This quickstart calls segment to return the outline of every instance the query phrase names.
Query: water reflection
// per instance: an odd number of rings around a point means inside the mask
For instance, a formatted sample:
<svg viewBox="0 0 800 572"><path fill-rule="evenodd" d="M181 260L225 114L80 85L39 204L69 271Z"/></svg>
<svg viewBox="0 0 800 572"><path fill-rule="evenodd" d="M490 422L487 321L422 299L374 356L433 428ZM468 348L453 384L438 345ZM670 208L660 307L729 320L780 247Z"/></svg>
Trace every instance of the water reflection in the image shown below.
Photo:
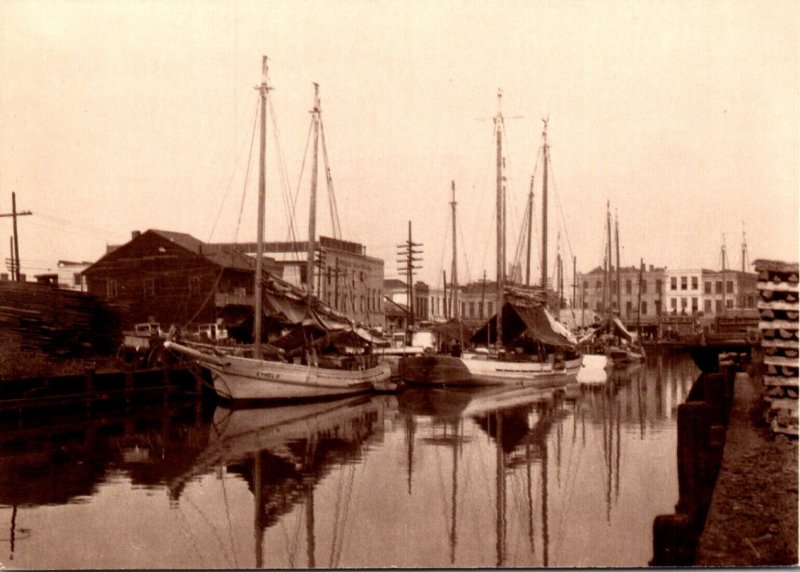
<svg viewBox="0 0 800 572"><path fill-rule="evenodd" d="M169 403L105 413L85 410L0 419L0 502L8 533L0 537L8 549L5 561L19 567L121 568L176 567L304 567L645 566L651 555L651 526L654 515L671 511L677 494L675 414L698 372L687 358L665 355L651 357L645 364L611 372L606 384L583 386L569 378L553 388L408 389L395 396L363 396L334 401L252 409L202 407L197 403ZM79 517L86 531L72 525Z"/></svg>
<svg viewBox="0 0 800 572"><path fill-rule="evenodd" d="M256 567L263 567L264 531L274 526L297 505L303 505L305 509L307 567L316 568L314 487L336 467L342 465L353 467L362 460L364 447L382 430L382 410L377 399L363 396L349 399L289 406L232 410L220 407L215 411L209 447L201 454L191 472L178 481L185 482L186 478L206 472L217 466L226 466L228 472L244 479L253 495L254 509L254 550ZM341 552L341 545L334 545L325 567L337 567ZM337 527L346 519L349 498L345 498L342 513L333 515ZM349 470L348 487L352 486L353 470ZM300 564L292 557L291 567Z"/></svg>

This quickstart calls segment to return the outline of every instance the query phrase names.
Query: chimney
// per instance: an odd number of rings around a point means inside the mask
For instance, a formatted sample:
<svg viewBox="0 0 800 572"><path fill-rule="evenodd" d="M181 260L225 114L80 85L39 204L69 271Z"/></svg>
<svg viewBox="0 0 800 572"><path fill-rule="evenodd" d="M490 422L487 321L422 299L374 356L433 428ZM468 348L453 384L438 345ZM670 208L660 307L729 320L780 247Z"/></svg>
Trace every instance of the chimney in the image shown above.
<svg viewBox="0 0 800 572"><path fill-rule="evenodd" d="M649 266L649 271L652 272L654 271L654 266L655 265L651 264Z"/></svg>
<svg viewBox="0 0 800 572"><path fill-rule="evenodd" d="M132 240L136 239L137 238L141 235L141 232L138 230L133 230L131 234Z"/></svg>

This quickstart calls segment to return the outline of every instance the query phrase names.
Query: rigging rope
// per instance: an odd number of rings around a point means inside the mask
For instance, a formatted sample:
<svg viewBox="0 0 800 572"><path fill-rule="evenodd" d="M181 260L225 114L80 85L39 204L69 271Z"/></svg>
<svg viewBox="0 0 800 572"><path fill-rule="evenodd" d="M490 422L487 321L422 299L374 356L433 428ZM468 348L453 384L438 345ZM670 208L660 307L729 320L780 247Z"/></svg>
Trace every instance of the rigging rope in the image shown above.
<svg viewBox="0 0 800 572"><path fill-rule="evenodd" d="M275 134L275 141L279 159L278 164L282 195L287 221L287 228L288 240L292 241L296 240L295 219L296 196L299 191L300 182L298 180L298 189L294 201L291 198L291 187L288 178L288 174L285 167L285 157L280 142L280 130L277 123L274 106L268 92L269 107L271 120ZM298 253L295 253L295 258L298 259ZM302 169L300 175L302 178Z"/></svg>
<svg viewBox="0 0 800 572"><path fill-rule="evenodd" d="M342 238L341 227L336 199L334 191L332 175L329 162L325 135L324 126L320 116L320 131L323 153L329 202L330 216L334 238L341 240Z"/></svg>

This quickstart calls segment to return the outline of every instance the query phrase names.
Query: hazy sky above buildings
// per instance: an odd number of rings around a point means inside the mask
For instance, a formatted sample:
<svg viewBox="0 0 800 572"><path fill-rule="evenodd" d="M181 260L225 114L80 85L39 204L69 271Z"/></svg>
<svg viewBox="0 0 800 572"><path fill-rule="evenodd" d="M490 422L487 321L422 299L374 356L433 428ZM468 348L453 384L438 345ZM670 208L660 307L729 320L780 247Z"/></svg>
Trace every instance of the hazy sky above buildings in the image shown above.
<svg viewBox="0 0 800 572"><path fill-rule="evenodd" d="M42 2L5 0L0 7L0 210L11 211L11 191L17 192L17 208L35 213L18 221L23 271L30 275L55 268L56 260L96 260L108 245L127 241L132 230L154 228L185 232L205 241L255 240L257 161L255 154L245 183L263 53L270 58L270 80L282 160L277 157L272 119L269 123L267 240L288 239L284 189L297 189L309 126L314 82L320 83L323 119L343 238L365 243L369 254L386 260L385 276L396 276L395 245L406 239L409 219L424 250L421 278L434 284L450 266L450 180L456 181L460 281L495 275L495 145L491 117L497 112L497 90L502 88L507 137L509 259L515 252L544 117L549 117L552 171L550 183L550 275L560 232L562 252L584 272L601 263L607 199L619 219L623 264L650 263L677 268L718 267L724 233L731 267L739 268L743 222L751 261L762 256L797 261L800 101L798 4L793 1L379 2L353 1L315 2ZM299 239L307 234L308 158L296 207ZM327 192L321 176L318 232L331 235ZM7 258L11 219L0 217L0 250ZM541 230L541 166L536 175L535 230Z"/></svg>

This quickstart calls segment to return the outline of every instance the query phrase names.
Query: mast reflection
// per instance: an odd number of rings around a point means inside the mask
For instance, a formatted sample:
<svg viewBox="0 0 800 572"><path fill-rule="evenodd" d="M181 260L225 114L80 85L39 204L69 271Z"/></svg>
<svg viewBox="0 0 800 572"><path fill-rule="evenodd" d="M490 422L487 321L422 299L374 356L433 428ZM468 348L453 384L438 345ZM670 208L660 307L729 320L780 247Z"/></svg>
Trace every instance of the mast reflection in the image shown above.
<svg viewBox="0 0 800 572"><path fill-rule="evenodd" d="M368 396L359 396L341 400L250 409L230 409L218 407L214 414L213 428L208 447L193 470L194 475L206 473L216 466L225 466L228 472L245 480L254 500L254 540L255 566L260 569L264 564L264 534L297 506L303 504L306 527L306 567L315 568L318 564L315 530L316 518L314 503L314 489L323 478L340 466L349 467L348 485L352 487L352 472L354 465L362 461L367 443L383 432L383 410L378 399ZM334 538L326 567L336 567L341 554L341 545L347 507L340 512L338 506L333 518ZM296 546L289 546L289 563L291 567L298 565L295 554Z"/></svg>

